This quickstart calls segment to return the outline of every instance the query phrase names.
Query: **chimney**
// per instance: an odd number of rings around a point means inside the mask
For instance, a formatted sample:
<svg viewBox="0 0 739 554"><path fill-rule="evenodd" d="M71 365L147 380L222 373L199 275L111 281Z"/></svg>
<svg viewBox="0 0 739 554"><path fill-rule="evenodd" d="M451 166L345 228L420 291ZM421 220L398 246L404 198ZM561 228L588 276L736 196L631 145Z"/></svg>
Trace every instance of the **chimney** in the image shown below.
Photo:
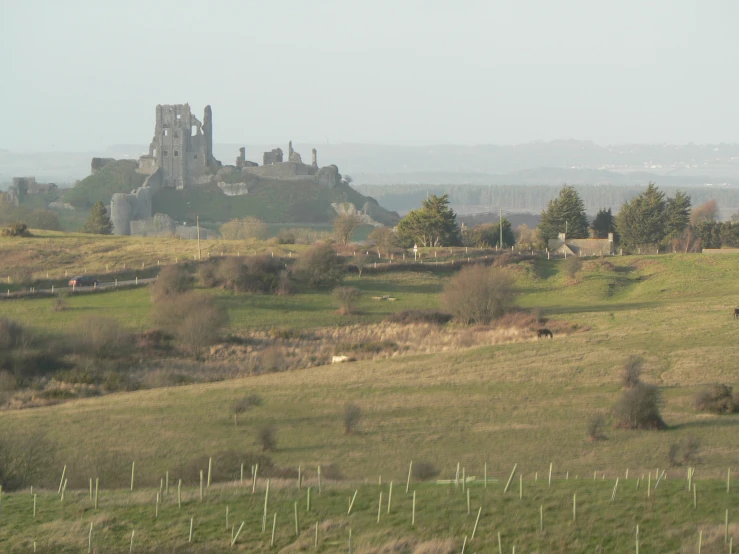
<svg viewBox="0 0 739 554"><path fill-rule="evenodd" d="M614 233L610 232L612 233L608 233L608 239L609 243L613 243L614 241Z"/></svg>
<svg viewBox="0 0 739 554"><path fill-rule="evenodd" d="M558 239L563 242L567 241L566 240L566 233L559 233L558 235Z"/></svg>

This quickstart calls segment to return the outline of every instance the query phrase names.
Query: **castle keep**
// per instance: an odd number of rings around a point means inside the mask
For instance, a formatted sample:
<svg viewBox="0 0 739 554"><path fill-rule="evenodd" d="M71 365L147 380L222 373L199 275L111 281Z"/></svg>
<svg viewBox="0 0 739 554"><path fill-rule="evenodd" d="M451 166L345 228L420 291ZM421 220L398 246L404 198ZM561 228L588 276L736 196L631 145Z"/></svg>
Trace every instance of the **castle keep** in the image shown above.
<svg viewBox="0 0 739 554"><path fill-rule="evenodd" d="M140 169L144 172L154 173L157 169L161 169L161 186L182 190L187 185L196 184L197 178L207 173L209 168L216 168L221 165L213 156L212 127L212 112L210 106L206 106L202 123L192 114L188 104L182 105L157 105L156 110L155 134L149 147L149 153L139 159Z"/></svg>

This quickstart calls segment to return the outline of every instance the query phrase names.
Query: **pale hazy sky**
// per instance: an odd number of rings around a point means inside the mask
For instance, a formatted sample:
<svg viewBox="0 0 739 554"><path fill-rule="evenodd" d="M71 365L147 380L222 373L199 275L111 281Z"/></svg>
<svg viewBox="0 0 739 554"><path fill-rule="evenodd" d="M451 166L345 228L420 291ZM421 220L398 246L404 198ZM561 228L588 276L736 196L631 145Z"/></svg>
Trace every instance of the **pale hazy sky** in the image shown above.
<svg viewBox="0 0 739 554"><path fill-rule="evenodd" d="M188 102L201 120L204 104L212 104L216 143L353 142L392 144L505 144L562 138L589 139L604 144L631 142L739 142L739 2L735 0L249 0L188 2L184 0L0 0L0 104L2 108L0 147L15 150L87 150L118 143L148 144L153 131L155 105Z"/></svg>

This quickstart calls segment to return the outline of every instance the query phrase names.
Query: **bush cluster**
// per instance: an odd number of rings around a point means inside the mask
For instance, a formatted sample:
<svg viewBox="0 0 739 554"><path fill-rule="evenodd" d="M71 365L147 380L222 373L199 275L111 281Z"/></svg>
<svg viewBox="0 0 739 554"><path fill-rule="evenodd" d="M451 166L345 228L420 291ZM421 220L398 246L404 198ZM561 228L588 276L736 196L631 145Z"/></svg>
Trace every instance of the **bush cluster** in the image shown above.
<svg viewBox="0 0 739 554"><path fill-rule="evenodd" d="M724 384L717 384L698 393L695 398L695 406L698 411L715 413L716 414L729 414L739 411L739 395L734 395L732 387Z"/></svg>
<svg viewBox="0 0 739 554"><path fill-rule="evenodd" d="M447 324L454 317L450 314L434 310L405 310L391 315L385 320L392 323L406 324L427 323L441 325Z"/></svg>
<svg viewBox="0 0 739 554"><path fill-rule="evenodd" d="M0 232L0 236L13 237L27 237L32 235L28 230L27 224L22 222L15 222L2 229Z"/></svg>
<svg viewBox="0 0 739 554"><path fill-rule="evenodd" d="M265 256L255 256L253 257L228 257L209 261L202 265L199 272L199 280L202 285L209 288L219 287L234 292L275 293L284 293L291 288L289 277L283 270L283 264L277 259Z"/></svg>
<svg viewBox="0 0 739 554"><path fill-rule="evenodd" d="M336 286L342 281L344 270L343 263L332 245L327 243L320 243L315 245L303 252L296 263L294 272L297 277L313 288L331 288Z"/></svg>

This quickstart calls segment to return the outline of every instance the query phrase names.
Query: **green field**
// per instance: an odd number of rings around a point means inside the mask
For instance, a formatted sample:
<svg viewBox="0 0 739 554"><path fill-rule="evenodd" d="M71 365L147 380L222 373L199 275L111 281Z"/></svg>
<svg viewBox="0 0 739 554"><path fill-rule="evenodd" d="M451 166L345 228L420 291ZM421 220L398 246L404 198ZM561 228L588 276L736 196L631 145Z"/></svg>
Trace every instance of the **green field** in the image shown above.
<svg viewBox="0 0 739 554"><path fill-rule="evenodd" d="M656 478L643 475L620 476L618 486L613 475L593 478L555 473L550 487L544 467L537 477L527 471L521 491L518 477L505 494L506 479L485 481L482 476L468 486L411 482L407 494L405 480L394 481L388 513L389 483L351 486L323 481L320 495L315 470L311 470L299 490L296 480L271 480L265 520L266 479L259 480L253 494L249 467L243 483L205 487L202 502L198 487L183 487L179 500L175 481L157 504L157 488L128 491L98 490L98 509L87 491L66 491L63 502L55 491L38 493L34 519L32 495L26 490L3 498L3 531L0 542L4 552L31 552L35 541L38 552L83 553L90 545L94 552L129 552L133 540L133 552L257 552L266 551L291 552L438 553L475 552L498 552L498 540L503 552L626 552L649 552L697 552L700 540L703 553L729 552L725 534L733 541L739 528L733 515L739 503L736 492L727 495L724 481L696 480L696 504L685 479L663 480L655 489ZM311 500L308 512L308 486Z"/></svg>
<svg viewBox="0 0 739 554"><path fill-rule="evenodd" d="M719 496L720 483L707 481L698 488L716 495L693 512L690 495L680 492L686 467L669 468L669 447L695 437L701 443L697 474L702 478L725 478L727 468L739 466L739 416L696 413L692 396L708 383L737 384L735 306L739 305L739 260L737 256L665 255L587 261L574 280L563 273L561 261L525 261L511 266L521 293L519 304L578 327L573 334L557 334L552 341L528 341L275 373L213 383L109 395L45 408L1 413L2 427L13 433L42 429L59 445L59 464L75 465L77 475L95 475L104 451L115 455L109 487L123 487L133 459L143 485L154 485L167 470L174 479L179 468L211 456L217 462L225 451L258 452L257 430L268 423L276 427L277 450L269 454L278 466L291 468L336 464L350 483L337 485L336 509L324 505L323 517L338 522L327 535L323 551L343 551L343 536L352 526L358 551L394 540L453 539L455 553L471 530L462 495L426 484L419 489L419 525L412 529L407 522L408 497L398 494L405 515L375 528L378 488L362 484L356 517L343 515L355 482L405 481L409 460L431 462L450 479L458 462L479 478L486 463L490 475L502 480L517 462L527 481L553 464L559 480L556 494L532 487L532 497L512 507L496 492L482 501L480 489L473 489L473 507L484 505L478 552L496 551L498 530L520 551L631 551L635 523L643 524L643 552L696 551L699 528L717 544L703 547L703 552L724 552L722 524L725 508L735 508L734 497ZM271 328L318 328L350 322L337 315L329 292L280 297L217 293L231 314L232 332ZM146 325L149 299L145 289L70 299L71 310L52 315L48 299L0 303L0 313L54 331L84 313L106 313L137 330ZM447 274L399 272L348 279L365 293L356 322L376 322L395 310L436 305ZM646 358L644 381L660 385L665 399L662 414L670 429L661 432L615 430L609 411L620 396L619 367L631 353ZM268 539L256 530L262 500L238 500L239 491L226 487L197 514L204 525L200 539L216 552L225 547L226 531L218 538L218 523L231 497L249 526L242 550L260 550ZM99 539L124 544L141 511L116 492ZM189 515L169 513L167 523L145 522L147 540L170 548L183 543ZM79 508L56 508L48 529L73 520L76 549L86 545L90 514ZM656 500L646 502L633 477L667 468L668 482L660 486ZM297 493L278 500L278 545L291 545L291 509ZM357 404L364 413L357 434L343 434L342 411L347 401ZM265 405L251 409L234 425L232 403L247 393L259 393ZM586 422L597 412L607 417L606 440L592 442L586 435ZM628 467L632 473L622 500L610 506L610 489ZM538 508L541 503L560 527L537 534ZM582 521L575 525L566 523L574 489L582 501ZM372 302L371 295L392 294L400 299L394 304ZM607 484L585 484L595 471L606 474ZM27 542L32 526L17 521L19 533ZM302 536L290 552L311 546L310 537ZM155 490L137 502L153 504ZM388 552L413 552L409 545ZM314 520L306 515L303 533ZM428 510L431 502L445 506Z"/></svg>

